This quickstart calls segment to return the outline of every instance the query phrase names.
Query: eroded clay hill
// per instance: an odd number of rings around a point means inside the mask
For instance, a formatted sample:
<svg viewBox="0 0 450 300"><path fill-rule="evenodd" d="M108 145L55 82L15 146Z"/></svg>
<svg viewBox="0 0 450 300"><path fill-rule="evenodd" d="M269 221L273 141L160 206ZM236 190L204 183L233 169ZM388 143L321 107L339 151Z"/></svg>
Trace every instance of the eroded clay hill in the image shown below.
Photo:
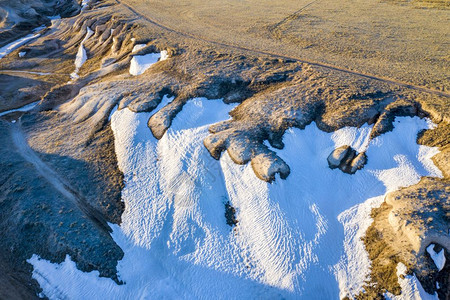
<svg viewBox="0 0 450 300"><path fill-rule="evenodd" d="M117 2L108 0L90 3L88 8L75 17L58 20L37 39L13 52L0 61L0 83L4 100L0 107L3 111L39 101L35 109L18 119L19 113L2 116L2 170L8 170L1 189L1 225L3 232L10 232L2 242L1 258L10 274L19 271L23 274L12 287L12 295L31 282L30 269L23 260L34 253L58 263L69 253L82 270L100 269L102 276L115 277L115 267L122 254L102 226L106 221L119 223L123 207L119 200L122 180L113 151L113 141L110 130L109 117L114 108L129 109L135 112L153 112L147 123L155 138L161 138L185 103L196 96L222 100L226 103L240 103L230 113L231 119L211 126L204 144L212 156L218 160L225 150L236 164L251 164L256 175L264 181L282 180L290 175L290 167L277 154L277 149L283 149L283 135L290 127L303 128L314 121L322 131L331 132L346 126L359 127L366 123L373 124L370 139L392 130L395 116L428 117L438 124L436 129L422 133L420 143L440 147L441 153L435 156L435 163L443 171L444 179L424 179L417 185L388 196L385 203L373 213L375 219L365 242L373 263L372 287L363 298L380 297L387 290L398 294L393 276L376 276L385 271L394 272L398 262L403 262L418 275L424 270L431 276L417 275L427 291L433 293L436 289L435 281L440 282L439 296L448 298L448 265L440 272L435 271L424 249L433 242L449 251L448 222L449 181L448 160L450 150L448 132L450 117L449 97L444 87L436 93L341 70L288 58L253 52L183 34L142 18L136 11ZM37 157L63 179L73 196L88 206L83 207L64 196L44 204L37 201L31 210L22 193L33 193L34 189L45 189L48 195L55 194L47 178L33 179L31 175L36 169L14 144L14 133L20 132ZM166 50L169 59L159 61L141 75L132 77L128 68L133 57ZM335 163L341 170L353 173L364 167L365 152L348 156L346 151ZM30 237L38 233L43 238L53 232L72 232L77 237L65 237L67 244L61 242L61 237L39 241L39 247L30 247ZM77 78L70 78L81 42L87 58L78 71ZM170 103L155 112L164 96L174 97ZM16 211L25 204L29 208L19 218ZM379 251L380 243L395 252L394 256L387 250ZM433 225L433 230L425 231L423 221ZM19 228L19 238L14 237L11 228ZM393 236L403 236L401 246ZM38 25L44 22L38 18L33 24ZM29 184L16 186L25 179ZM97 247L90 240L103 244ZM19 59L18 52L27 53ZM39 290L34 283L31 291Z"/></svg>

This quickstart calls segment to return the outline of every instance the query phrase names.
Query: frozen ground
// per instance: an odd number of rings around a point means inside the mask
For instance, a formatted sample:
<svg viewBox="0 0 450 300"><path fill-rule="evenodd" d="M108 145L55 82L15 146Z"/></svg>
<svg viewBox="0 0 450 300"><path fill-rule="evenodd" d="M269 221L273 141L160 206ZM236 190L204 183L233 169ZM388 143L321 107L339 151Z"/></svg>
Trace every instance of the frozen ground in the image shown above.
<svg viewBox="0 0 450 300"><path fill-rule="evenodd" d="M126 185L121 195L126 207L120 226L112 225L112 236L126 254L118 266L119 278L125 282L121 286L107 278L98 278L98 272L82 273L68 257L62 264L53 264L34 255L28 260L34 267L33 275L50 299L218 299L278 299L282 298L321 299L333 299L358 293L369 272L370 263L360 238L371 223L370 216L371 208L380 204L386 192L416 183L423 175L437 175L429 166L429 154L435 149L415 144L418 130L431 127L427 121L416 118L397 118L394 130L377 138L367 145L370 127L345 128L333 133L321 132L313 122L305 130L289 129L284 136L285 149L276 151L291 167L291 173L287 180L278 179L271 185L257 178L250 165L235 165L225 152L220 161L213 160L201 141L208 135L208 125L226 119L232 107L219 100L192 99L185 106L161 140L156 140L146 126L150 113L134 113L127 109L115 111L111 119L119 167L124 173ZM354 175L328 168L327 157L331 151L342 144L348 144L358 150L367 148L368 164ZM237 226L232 228L226 224L224 204L228 202L236 209Z"/></svg>

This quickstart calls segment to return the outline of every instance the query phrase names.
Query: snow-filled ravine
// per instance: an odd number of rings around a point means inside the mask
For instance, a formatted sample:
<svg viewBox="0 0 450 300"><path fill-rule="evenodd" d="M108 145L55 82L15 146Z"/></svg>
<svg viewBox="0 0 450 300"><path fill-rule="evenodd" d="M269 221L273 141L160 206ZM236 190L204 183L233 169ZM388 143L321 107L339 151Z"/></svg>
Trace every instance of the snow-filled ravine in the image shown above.
<svg viewBox="0 0 450 300"><path fill-rule="evenodd" d="M0 59L7 55L21 46L40 36L40 33L35 33L33 32L38 32L45 28L46 27L42 26L37 28L36 28L28 35L8 44L0 48Z"/></svg>
<svg viewBox="0 0 450 300"><path fill-rule="evenodd" d="M107 278L99 278L97 271L86 273L77 270L69 256L62 264L53 264L34 255L28 260L34 267L33 276L50 299L279 299L333 299L358 293L369 273L370 262L360 238L371 223L370 212L372 207L380 205L386 192L416 183L423 175L442 176L430 159L437 149L418 145L415 138L419 130L433 126L424 119L404 117L396 119L394 131L382 135L371 142L367 149L368 163L363 169L352 175L328 168L327 157L338 145L349 144L357 150L366 147L370 126L359 128L345 128L330 134L320 131L314 123L303 129L289 129L284 136L285 149L276 151L290 166L292 174L285 180L278 179L271 184L258 180L250 165L236 165L225 152L219 161L214 160L203 145L203 140L208 134L208 125L229 118L228 113L232 107L219 100L198 99L190 100L174 120L172 126L159 141L154 138L146 125L151 113L134 113L127 109L115 111L111 119L119 167L124 173L126 185L121 195L126 206L121 225L111 225L113 238L126 254L118 265L119 278L126 284L119 285ZM236 210L237 226L231 228L225 221L225 205L228 201ZM405 299L424 291L417 288L404 292Z"/></svg>
<svg viewBox="0 0 450 300"><path fill-rule="evenodd" d="M154 64L159 61L162 61L168 59L168 54L166 50L164 50L159 53L150 53L145 55L141 55L133 56L130 63L129 73L134 76L137 76L142 74ZM133 52L137 51L141 49L146 46L143 44L135 45L132 51Z"/></svg>
<svg viewBox="0 0 450 300"><path fill-rule="evenodd" d="M28 104L16 109L12 109L7 111L0 112L0 116L1 116L14 112L26 112L32 110L39 102L40 101L36 101Z"/></svg>
<svg viewBox="0 0 450 300"><path fill-rule="evenodd" d="M78 73L83 64L85 63L88 58L87 53L84 47L84 43L95 33L88 27L87 26L87 31L85 36L79 46L74 63L75 65L75 70L70 75L71 79L78 79L79 77Z"/></svg>
<svg viewBox="0 0 450 300"><path fill-rule="evenodd" d="M17 40L10 43L0 48L0 59L7 55L18 48L37 38L41 36L40 31L46 28L45 26L40 26L38 27L33 29L30 34ZM47 17L51 20L52 24L61 18L58 14L54 16ZM19 52L18 54L20 58L24 57L26 54L26 52Z"/></svg>

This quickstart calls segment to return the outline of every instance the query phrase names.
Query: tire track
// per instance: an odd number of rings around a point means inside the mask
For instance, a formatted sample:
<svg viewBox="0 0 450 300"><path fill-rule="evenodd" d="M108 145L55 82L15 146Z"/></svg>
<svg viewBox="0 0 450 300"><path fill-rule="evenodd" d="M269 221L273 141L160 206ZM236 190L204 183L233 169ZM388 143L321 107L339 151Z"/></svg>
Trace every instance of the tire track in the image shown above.
<svg viewBox="0 0 450 300"><path fill-rule="evenodd" d="M133 13L148 22L160 28L187 38L192 39L227 48L238 50L249 53L270 56L276 58L286 59L308 64L319 67L348 74L354 75L388 84L400 86L405 88L428 93L444 97L450 97L450 93L448 93L423 86L421 86L406 82L389 78L360 72L326 63L306 59L297 57L280 54L268 51L264 51L217 41L207 39L191 34L173 29L154 20L140 13L129 5L119 0L114 0L119 4L125 7ZM315 3L313 2L309 4Z"/></svg>
<svg viewBox="0 0 450 300"><path fill-rule="evenodd" d="M306 8L319 1L320 0L314 0L305 5L293 13L289 15L283 19L279 22L270 27L273 29L274 29L278 27L286 22L292 18L298 16L300 12L301 12L306 9Z"/></svg>

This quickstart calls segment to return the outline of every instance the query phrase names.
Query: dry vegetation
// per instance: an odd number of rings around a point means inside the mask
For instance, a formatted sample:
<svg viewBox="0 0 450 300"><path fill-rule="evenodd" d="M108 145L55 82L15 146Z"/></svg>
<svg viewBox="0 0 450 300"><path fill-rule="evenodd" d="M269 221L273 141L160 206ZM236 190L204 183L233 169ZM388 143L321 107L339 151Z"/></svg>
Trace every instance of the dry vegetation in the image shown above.
<svg viewBox="0 0 450 300"><path fill-rule="evenodd" d="M406 5L410 5L414 7L414 8L427 9L450 9L450 1L448 0L387 0L386 2L396 3L399 4Z"/></svg>
<svg viewBox="0 0 450 300"><path fill-rule="evenodd" d="M295 1L256 1L221 1L217 0L205 2L198 0L188 1L166 0L121 0L149 18L176 30L209 40L289 56L318 61L361 72L427 86L444 91L450 86L446 75L449 60L448 43L450 27L443 25L448 23L448 11L439 9L419 10L410 5L402 6L377 0L337 1L327 0L311 1L307 0Z"/></svg>

